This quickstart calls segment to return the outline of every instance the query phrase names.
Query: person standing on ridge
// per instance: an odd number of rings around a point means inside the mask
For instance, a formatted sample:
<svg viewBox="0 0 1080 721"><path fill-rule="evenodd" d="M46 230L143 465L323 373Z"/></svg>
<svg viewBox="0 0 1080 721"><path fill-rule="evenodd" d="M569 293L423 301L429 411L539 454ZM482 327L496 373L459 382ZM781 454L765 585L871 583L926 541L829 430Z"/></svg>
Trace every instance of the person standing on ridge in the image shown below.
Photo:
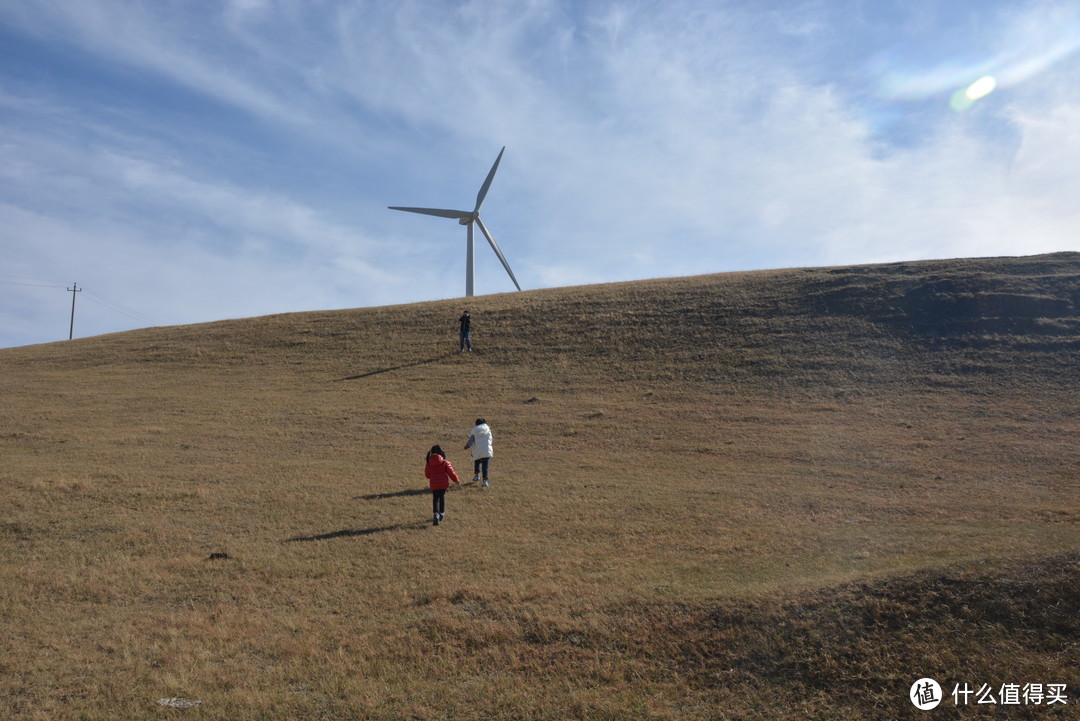
<svg viewBox="0 0 1080 721"><path fill-rule="evenodd" d="M480 480L482 475L482 487L489 487L489 464L493 454L493 439L491 430L484 418L477 418L475 427L470 431L470 437L465 447L466 451L471 448L474 465L474 474L473 481Z"/></svg>
<svg viewBox="0 0 1080 721"><path fill-rule="evenodd" d="M458 476L439 445L434 445L426 455L425 475L429 482L429 486L432 491L433 515L433 525L439 525L445 516L445 495L451 480L457 485L460 485Z"/></svg>
<svg viewBox="0 0 1080 721"><path fill-rule="evenodd" d="M472 352L471 341L471 317L469 311L465 310L459 320L459 328L460 352Z"/></svg>

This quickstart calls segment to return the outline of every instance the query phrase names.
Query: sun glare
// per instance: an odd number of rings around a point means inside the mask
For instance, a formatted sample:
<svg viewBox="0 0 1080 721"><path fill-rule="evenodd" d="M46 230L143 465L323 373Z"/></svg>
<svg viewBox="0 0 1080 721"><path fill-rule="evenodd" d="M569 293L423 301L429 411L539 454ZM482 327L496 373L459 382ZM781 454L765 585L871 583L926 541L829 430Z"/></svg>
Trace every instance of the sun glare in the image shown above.
<svg viewBox="0 0 1080 721"><path fill-rule="evenodd" d="M997 86L997 80L993 77L988 75L980 78L969 85L955 92L950 99L950 106L956 111L963 111L968 109L977 101L985 97L995 90Z"/></svg>
<svg viewBox="0 0 1080 721"><path fill-rule="evenodd" d="M997 83L994 77L990 76L985 76L973 82L966 90L965 95L971 100L978 100L990 94L996 87Z"/></svg>

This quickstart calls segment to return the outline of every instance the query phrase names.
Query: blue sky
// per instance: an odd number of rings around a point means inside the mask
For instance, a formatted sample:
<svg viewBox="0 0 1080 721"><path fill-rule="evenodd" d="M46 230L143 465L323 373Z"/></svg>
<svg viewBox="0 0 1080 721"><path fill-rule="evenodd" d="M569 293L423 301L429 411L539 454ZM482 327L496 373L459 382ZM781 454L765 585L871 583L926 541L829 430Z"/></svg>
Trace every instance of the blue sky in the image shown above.
<svg viewBox="0 0 1080 721"><path fill-rule="evenodd" d="M73 282L86 290L76 298L75 336L295 311L365 307L463 296L465 229L450 220L390 211L389 205L469 208L500 147L507 148L482 214L524 289L742 270L1080 250L1080 5L1050 0L767 0L382 2L355 0L7 0L0 4L0 348L67 339ZM478 234L476 294L513 292L511 280Z"/></svg>

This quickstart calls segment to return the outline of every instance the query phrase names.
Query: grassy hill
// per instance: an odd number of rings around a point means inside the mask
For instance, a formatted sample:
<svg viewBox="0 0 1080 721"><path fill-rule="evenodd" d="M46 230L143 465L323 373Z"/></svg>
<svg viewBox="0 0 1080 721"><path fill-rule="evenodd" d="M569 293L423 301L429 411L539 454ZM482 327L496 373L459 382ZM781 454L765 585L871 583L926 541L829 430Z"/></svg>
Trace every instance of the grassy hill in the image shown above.
<svg viewBox="0 0 1080 721"><path fill-rule="evenodd" d="M527 292L470 299L476 352L457 353L456 320L466 301L275 316L141 331L0 351L0 717L16 719L141 719L176 715L204 719L731 719L1080 718L1080 493L1080 253L738 273ZM962 685L1067 684L1068 704L956 706L949 693ZM432 528L422 456L440 442L466 483L447 495L447 522ZM476 416L487 418L496 435L491 489L473 483L464 441ZM919 712L907 699L912 683L923 676L940 681L947 700L934 712ZM200 707L182 712L157 705L169 696L200 700Z"/></svg>

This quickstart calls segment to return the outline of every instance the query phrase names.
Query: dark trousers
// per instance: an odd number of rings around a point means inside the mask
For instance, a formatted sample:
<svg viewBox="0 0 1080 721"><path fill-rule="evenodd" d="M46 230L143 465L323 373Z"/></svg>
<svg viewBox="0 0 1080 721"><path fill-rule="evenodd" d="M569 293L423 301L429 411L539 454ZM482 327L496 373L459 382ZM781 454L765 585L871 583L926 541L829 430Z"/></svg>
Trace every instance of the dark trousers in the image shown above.
<svg viewBox="0 0 1080 721"><path fill-rule="evenodd" d="M445 512L445 499L446 489L432 489L433 513L436 514L441 514Z"/></svg>
<svg viewBox="0 0 1080 721"><path fill-rule="evenodd" d="M460 331L460 349L463 351L467 349L471 351L471 331L467 330Z"/></svg>
<svg viewBox="0 0 1080 721"><path fill-rule="evenodd" d="M490 457L483 458L474 460L474 475L478 475L482 472L484 481L488 479L488 473Z"/></svg>

